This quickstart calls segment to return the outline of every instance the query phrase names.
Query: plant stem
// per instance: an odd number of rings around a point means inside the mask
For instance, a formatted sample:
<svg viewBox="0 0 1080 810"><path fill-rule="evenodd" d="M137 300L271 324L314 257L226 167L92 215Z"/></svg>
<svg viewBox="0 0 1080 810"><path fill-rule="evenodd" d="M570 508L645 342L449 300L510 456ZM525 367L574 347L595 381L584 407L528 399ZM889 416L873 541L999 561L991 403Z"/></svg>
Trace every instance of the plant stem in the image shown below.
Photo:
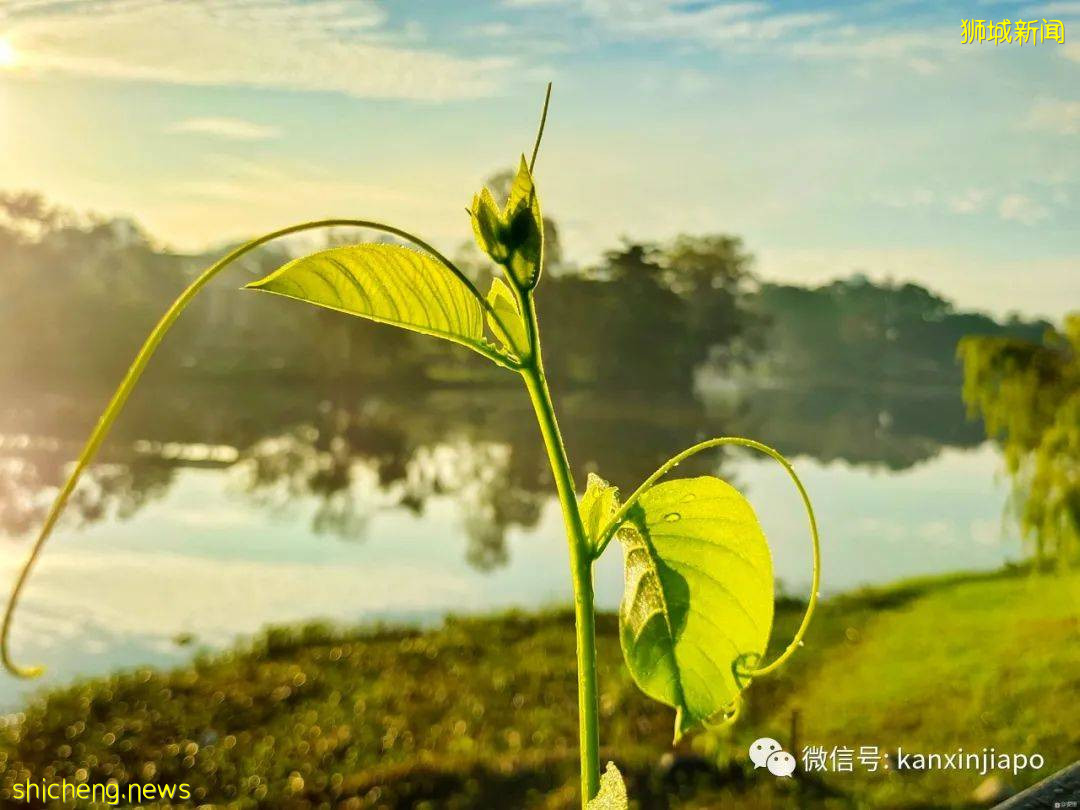
<svg viewBox="0 0 1080 810"><path fill-rule="evenodd" d="M581 802L583 809L599 789L599 741L597 668L592 558L580 513L569 463L542 364L537 316L531 295L523 294L521 300L524 316L529 329L531 347L530 356L520 371L523 377L535 411L553 474L567 532L574 597L578 679L579 735L581 782Z"/></svg>
<svg viewBox="0 0 1080 810"><path fill-rule="evenodd" d="M22 677L35 677L41 673L41 667L21 667L12 660L9 648L9 637L16 607L34 566L83 473L95 457L160 343L188 305L205 285L233 262L263 244L285 236L315 229L346 226L373 229L399 237L430 253L463 283L484 309L494 317L499 318L487 300L452 262L430 245L407 231L375 221L339 218L307 222L284 228L262 236L236 248L200 274L176 299L148 336L112 397L82 450L73 469L54 500L43 525L16 579L0 625L0 662L9 672ZM506 368L514 368L503 355L484 347L468 346Z"/></svg>

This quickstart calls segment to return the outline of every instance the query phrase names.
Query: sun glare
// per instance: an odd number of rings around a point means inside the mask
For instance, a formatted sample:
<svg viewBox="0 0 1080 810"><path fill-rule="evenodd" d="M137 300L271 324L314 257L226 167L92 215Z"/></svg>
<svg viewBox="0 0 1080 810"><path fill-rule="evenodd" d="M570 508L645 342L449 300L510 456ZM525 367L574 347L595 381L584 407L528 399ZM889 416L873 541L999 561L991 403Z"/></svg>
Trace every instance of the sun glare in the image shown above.
<svg viewBox="0 0 1080 810"><path fill-rule="evenodd" d="M14 67L17 63L18 59L18 55L12 43L6 38L0 36L0 69L9 68Z"/></svg>

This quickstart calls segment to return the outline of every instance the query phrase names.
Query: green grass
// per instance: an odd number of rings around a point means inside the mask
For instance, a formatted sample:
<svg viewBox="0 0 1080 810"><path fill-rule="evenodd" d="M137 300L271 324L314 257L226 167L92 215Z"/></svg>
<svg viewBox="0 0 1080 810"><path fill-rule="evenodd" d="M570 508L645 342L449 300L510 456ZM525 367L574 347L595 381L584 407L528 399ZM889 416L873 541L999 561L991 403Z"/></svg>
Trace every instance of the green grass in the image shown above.
<svg viewBox="0 0 1080 810"><path fill-rule="evenodd" d="M0 791L23 779L190 783L199 802L240 807L501 808L549 810L573 807L577 779L573 627L569 613L450 620L438 630L365 629L346 633L321 627L271 631L242 650L198 659L189 667L168 672L145 670L84 682L45 694L7 724L0 740ZM666 770L657 763L670 746L673 713L644 699L623 670L614 618L600 617L602 754L622 767L639 808L874 807L964 806L983 776L957 771L900 774L862 771L786 781L749 768L745 753L750 740L768 734L788 745L793 712L797 712L798 745L861 745L949 752L957 748L1042 753L1047 767L1004 778L1018 789L1069 763L1080 749L1080 574L1038 577L1003 575L925 580L826 600L803 649L783 671L753 684L744 714L733 728L698 737L680 750L679 767ZM793 603L778 612L777 637L790 633L800 611Z"/></svg>

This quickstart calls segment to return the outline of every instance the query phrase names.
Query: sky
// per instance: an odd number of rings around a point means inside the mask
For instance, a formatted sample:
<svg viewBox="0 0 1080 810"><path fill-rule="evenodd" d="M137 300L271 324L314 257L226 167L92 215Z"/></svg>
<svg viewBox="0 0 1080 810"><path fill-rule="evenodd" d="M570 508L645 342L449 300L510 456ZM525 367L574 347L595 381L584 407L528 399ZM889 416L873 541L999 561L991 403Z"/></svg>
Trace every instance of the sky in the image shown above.
<svg viewBox="0 0 1080 810"><path fill-rule="evenodd" d="M894 0L783 2L760 0L522 0L399 2L361 0L0 0L0 190L37 190L64 207L134 218L166 246L192 251L324 215L378 219L410 229L451 254L470 234L465 207L484 179L530 149L546 81L555 83L550 116L536 175L545 213L557 220L566 257L583 266L626 239L661 241L680 233L741 235L764 279L814 284L855 273L922 283L970 309L1058 318L1080 304L1080 1L923 3ZM1043 20L1063 22L1065 43L961 45L962 20Z"/></svg>

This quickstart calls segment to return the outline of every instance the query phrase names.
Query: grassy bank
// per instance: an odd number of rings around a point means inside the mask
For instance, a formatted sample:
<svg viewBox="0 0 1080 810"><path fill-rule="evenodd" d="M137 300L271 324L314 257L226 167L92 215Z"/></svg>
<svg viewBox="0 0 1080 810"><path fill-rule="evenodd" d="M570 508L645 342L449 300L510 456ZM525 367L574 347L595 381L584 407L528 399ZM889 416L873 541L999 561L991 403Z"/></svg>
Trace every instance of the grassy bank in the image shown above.
<svg viewBox="0 0 1080 810"><path fill-rule="evenodd" d="M198 802L241 807L504 808L566 809L574 806L576 705L570 614L554 613L450 621L433 632L369 629L345 632L318 627L272 631L245 648L196 660L190 667L167 672L141 671L86 682L46 694L3 727L0 745L3 790L24 779L189 783ZM1000 751L1040 752L1047 767L1003 780L1020 788L1080 757L1080 575L1073 575L965 577L906 583L826 601L803 650L781 673L753 684L745 712L733 729L699 737L669 760L672 713L643 699L622 667L614 617L602 617L599 625L604 756L618 761L641 808L688 808L800 806L871 807L963 806L984 777L958 771L869 773L856 762L853 771L785 781L750 769L744 752L752 739L769 734L788 746L794 718L798 744L951 752L993 746ZM789 635L800 608L790 604L778 614L777 636Z"/></svg>

